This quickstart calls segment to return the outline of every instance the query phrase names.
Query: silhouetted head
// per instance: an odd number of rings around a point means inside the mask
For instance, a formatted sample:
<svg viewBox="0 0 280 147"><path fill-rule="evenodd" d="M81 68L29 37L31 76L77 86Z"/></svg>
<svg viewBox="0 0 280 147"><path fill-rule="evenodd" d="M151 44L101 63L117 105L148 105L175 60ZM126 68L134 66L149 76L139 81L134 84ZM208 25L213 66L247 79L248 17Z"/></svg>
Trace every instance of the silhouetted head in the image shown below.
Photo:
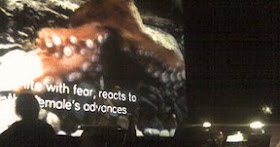
<svg viewBox="0 0 280 147"><path fill-rule="evenodd" d="M18 95L18 97L16 101L16 113L20 116L21 116L23 120L37 119L39 114L39 104L34 95L29 93L22 93Z"/></svg>

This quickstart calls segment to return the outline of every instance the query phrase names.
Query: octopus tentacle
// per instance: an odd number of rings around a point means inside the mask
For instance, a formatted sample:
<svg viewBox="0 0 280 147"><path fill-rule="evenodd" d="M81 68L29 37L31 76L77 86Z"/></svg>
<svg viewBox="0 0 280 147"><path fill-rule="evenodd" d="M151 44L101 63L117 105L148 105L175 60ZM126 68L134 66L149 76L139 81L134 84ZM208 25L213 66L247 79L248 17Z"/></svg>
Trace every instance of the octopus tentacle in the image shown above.
<svg viewBox="0 0 280 147"><path fill-rule="evenodd" d="M101 1L91 1L84 5L79 8L70 19L71 24L79 26L79 25L86 24L93 22L98 22L103 25L118 31L120 35L124 41L123 46L120 50L124 52L132 58L136 59L138 63L146 69L147 73L163 82L177 82L185 79L185 66L183 58L178 48L176 49L171 49L164 46L154 41L152 37L147 34L145 30L146 28L143 22L137 9L132 0L105 0Z"/></svg>
<svg viewBox="0 0 280 147"><path fill-rule="evenodd" d="M165 83L168 82L175 82L180 81L185 79L185 66L184 61L177 52L165 48L155 43L154 42L154 41L143 34L143 38L129 38L131 46L135 46L131 49L129 50L127 49L123 50L129 54L133 53L134 57L139 60L139 64L146 68L145 69L147 73L152 75L153 77L160 78L161 81Z"/></svg>
<svg viewBox="0 0 280 147"><path fill-rule="evenodd" d="M101 72L99 68L95 68L100 66L99 63L100 49L108 37L109 31L104 28L97 23L88 24L74 28L67 29L63 28L45 28L38 32L37 47L40 49L36 51L39 57L40 55L43 65L43 70L44 76L38 78L37 81L43 81L47 77L53 77L53 79L58 79L61 77L66 77L66 80L73 81L82 78L82 73L89 72ZM82 30L87 30L86 32L82 32Z"/></svg>

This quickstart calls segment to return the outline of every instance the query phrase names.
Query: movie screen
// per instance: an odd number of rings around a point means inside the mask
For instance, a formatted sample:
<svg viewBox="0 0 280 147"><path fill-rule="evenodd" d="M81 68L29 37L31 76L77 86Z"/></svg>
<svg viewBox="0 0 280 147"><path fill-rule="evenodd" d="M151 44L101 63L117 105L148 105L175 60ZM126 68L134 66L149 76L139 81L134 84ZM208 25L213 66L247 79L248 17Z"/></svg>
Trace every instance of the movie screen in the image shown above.
<svg viewBox="0 0 280 147"><path fill-rule="evenodd" d="M15 101L19 93L28 92L35 94L41 108L39 118L52 125L57 134L64 135L80 136L84 128L91 127L114 127L126 130L132 128L136 130L137 136L173 136L178 125L186 116L187 108L185 91L186 87L186 77L184 51L184 37L182 21L180 17L183 13L182 1L178 0L149 1L141 0L85 0L81 1L75 0L43 0L39 1L17 0L5 0L0 2L0 112L0 133L6 130L11 124L21 119L15 113Z"/></svg>

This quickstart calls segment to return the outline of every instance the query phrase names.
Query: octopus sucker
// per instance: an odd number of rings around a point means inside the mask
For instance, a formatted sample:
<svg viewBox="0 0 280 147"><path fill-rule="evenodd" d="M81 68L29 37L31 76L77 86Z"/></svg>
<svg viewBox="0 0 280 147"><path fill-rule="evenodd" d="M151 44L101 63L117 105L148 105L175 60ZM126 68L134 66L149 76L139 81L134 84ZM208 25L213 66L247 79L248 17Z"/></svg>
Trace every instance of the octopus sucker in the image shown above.
<svg viewBox="0 0 280 147"><path fill-rule="evenodd" d="M54 57L58 58L58 59L62 58L63 55L61 53L57 52L55 54L54 52Z"/></svg>
<svg viewBox="0 0 280 147"><path fill-rule="evenodd" d="M73 48L69 46L67 46L63 48L63 52L66 57L71 57L71 56L73 53Z"/></svg>
<svg viewBox="0 0 280 147"><path fill-rule="evenodd" d="M99 35L97 41L98 39L98 43L102 44L103 42L103 36Z"/></svg>
<svg viewBox="0 0 280 147"><path fill-rule="evenodd" d="M91 60L91 62L95 63L99 61L99 57L96 55L92 55Z"/></svg>
<svg viewBox="0 0 280 147"><path fill-rule="evenodd" d="M87 39L85 42L85 43L87 47L92 49L95 48L96 48L96 46L94 42L90 39ZM99 35L98 38L99 40Z"/></svg>
<svg viewBox="0 0 280 147"><path fill-rule="evenodd" d="M183 80L182 73L180 72L179 71L176 75L176 76L178 80L179 81Z"/></svg>
<svg viewBox="0 0 280 147"><path fill-rule="evenodd" d="M173 82L175 82L177 79L175 72L172 72L170 75L170 80Z"/></svg>
<svg viewBox="0 0 280 147"><path fill-rule="evenodd" d="M146 72L150 74L153 73L153 68L152 67L148 67L147 69L146 67Z"/></svg>
<svg viewBox="0 0 280 147"><path fill-rule="evenodd" d="M77 37L76 37L72 35L69 37L69 39L70 43L75 44L79 43L78 42L78 41Z"/></svg>
<svg viewBox="0 0 280 147"><path fill-rule="evenodd" d="M161 75L161 72L159 71L157 71L153 73L153 76L157 78Z"/></svg>
<svg viewBox="0 0 280 147"><path fill-rule="evenodd" d="M102 70L102 66L99 64L95 65L94 71L95 70L97 72L101 72Z"/></svg>
<svg viewBox="0 0 280 147"><path fill-rule="evenodd" d="M53 47L53 44L50 39L47 38L45 41L45 45L48 49L49 48Z"/></svg>
<svg viewBox="0 0 280 147"><path fill-rule="evenodd" d="M54 35L52 38L53 44L56 46L60 46L62 44L62 40L61 39L58 35Z"/></svg>
<svg viewBox="0 0 280 147"><path fill-rule="evenodd" d="M84 56L86 56L88 51L86 50L88 49L82 48L79 53Z"/></svg>
<svg viewBox="0 0 280 147"><path fill-rule="evenodd" d="M68 82L72 82L82 78L82 73L77 71L76 71L74 72L73 72L67 75L66 78Z"/></svg>
<svg viewBox="0 0 280 147"><path fill-rule="evenodd" d="M165 83L169 81L168 75L167 72L163 72L161 75L161 80Z"/></svg>
<svg viewBox="0 0 280 147"><path fill-rule="evenodd" d="M86 62L82 64L81 70L84 72L86 72L90 70L92 65L91 64L90 62Z"/></svg>

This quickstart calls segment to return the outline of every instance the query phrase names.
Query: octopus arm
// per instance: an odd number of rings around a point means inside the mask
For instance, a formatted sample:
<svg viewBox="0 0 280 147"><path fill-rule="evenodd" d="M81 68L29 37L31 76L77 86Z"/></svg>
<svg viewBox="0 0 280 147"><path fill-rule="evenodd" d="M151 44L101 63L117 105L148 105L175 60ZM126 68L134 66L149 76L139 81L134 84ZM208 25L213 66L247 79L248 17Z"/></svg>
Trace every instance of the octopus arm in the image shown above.
<svg viewBox="0 0 280 147"><path fill-rule="evenodd" d="M185 78L185 66L183 58L181 53L178 48L170 49L156 41L149 35L145 32L146 28L141 18L138 10L132 0L103 0L101 1L91 1L84 5L79 8L70 19L70 22L74 25L80 25L92 22L97 22L109 28L117 31L122 39L123 44L120 48L120 50L125 52L128 56L135 60L136 58L136 62L146 70L148 74L153 76L157 78L164 79L163 81L167 81L169 79L165 77L171 77L169 81L176 81L181 80Z"/></svg>
<svg viewBox="0 0 280 147"><path fill-rule="evenodd" d="M64 80L73 81L79 79L84 73L89 72L100 72L100 70L96 70L99 66L99 59L100 49L102 45L106 40L109 32L98 23L90 23L78 27L66 29L64 28L44 28L38 32L37 47L39 49L36 49L37 54L41 59L43 67L43 76L37 78L37 81L43 81L45 80L54 82L58 80ZM47 80L49 79L57 79L55 80Z"/></svg>
<svg viewBox="0 0 280 147"><path fill-rule="evenodd" d="M159 78L164 82L170 81L174 82L179 81L185 79L185 64L182 55L179 51L173 50L168 49L154 41L149 36L144 33L139 31L136 36L130 33L131 32L123 33L123 37L125 42L124 44L123 51L129 54L135 58L136 58L137 62L145 69L147 73L154 77Z"/></svg>

